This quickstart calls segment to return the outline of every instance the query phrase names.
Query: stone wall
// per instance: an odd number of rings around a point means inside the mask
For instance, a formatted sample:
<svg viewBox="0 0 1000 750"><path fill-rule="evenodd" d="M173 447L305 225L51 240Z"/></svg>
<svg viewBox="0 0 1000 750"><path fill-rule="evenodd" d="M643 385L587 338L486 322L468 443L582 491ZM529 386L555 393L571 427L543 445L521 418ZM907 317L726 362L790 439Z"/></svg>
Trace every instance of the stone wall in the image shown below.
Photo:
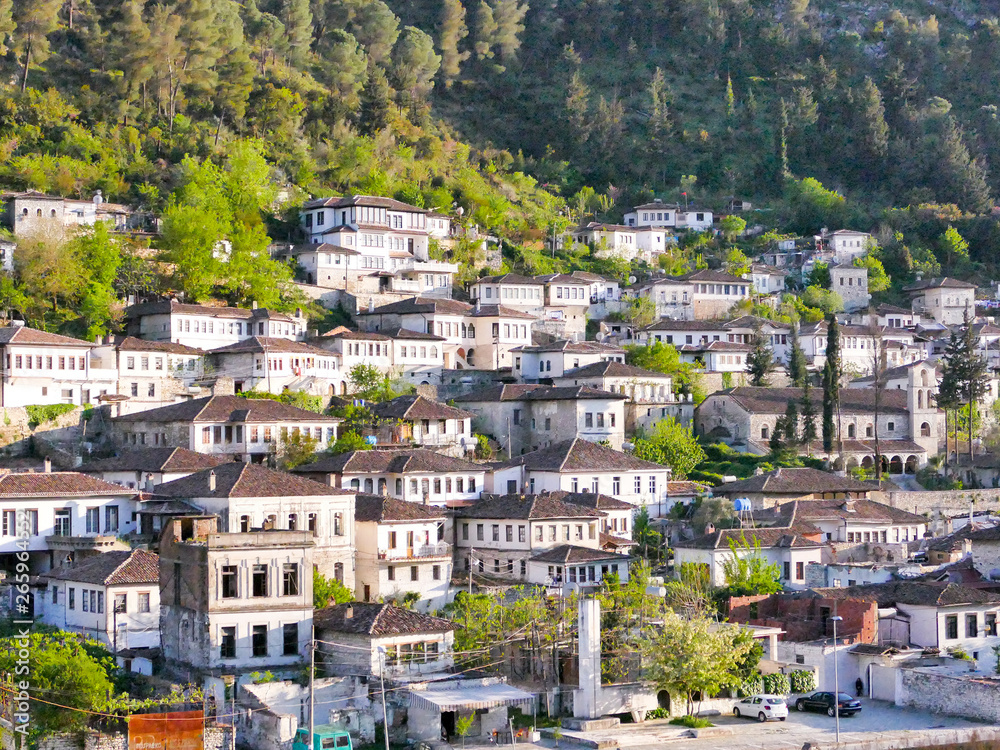
<svg viewBox="0 0 1000 750"><path fill-rule="evenodd" d="M987 510L1000 511L1000 488L993 489L913 492L899 491L873 493L871 499L914 513L924 515L933 515L936 511L946 515L968 514L970 507L970 501L974 501L973 507L976 512Z"/></svg>
<svg viewBox="0 0 1000 750"><path fill-rule="evenodd" d="M942 674L934 668L919 668L915 669L900 669L897 679L896 704L927 711L965 717L995 724L1000 722L1000 683L991 680L977 679L971 675L967 677Z"/></svg>
<svg viewBox="0 0 1000 750"><path fill-rule="evenodd" d="M92 730L88 730L82 734L72 733L61 733L41 738L38 746L40 750L128 750L128 737L126 733L108 734ZM229 750L232 744L232 727L225 725L219 726L206 726L204 732L204 750ZM10 738L11 733L4 726L3 731L3 747L7 750L14 750Z"/></svg>

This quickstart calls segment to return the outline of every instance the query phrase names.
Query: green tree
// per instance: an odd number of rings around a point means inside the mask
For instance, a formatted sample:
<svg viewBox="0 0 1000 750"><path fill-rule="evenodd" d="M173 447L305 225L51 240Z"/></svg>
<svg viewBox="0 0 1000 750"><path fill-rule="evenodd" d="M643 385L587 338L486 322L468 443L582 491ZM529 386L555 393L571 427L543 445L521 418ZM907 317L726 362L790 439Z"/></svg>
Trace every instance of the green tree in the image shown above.
<svg viewBox="0 0 1000 750"><path fill-rule="evenodd" d="M648 437L637 437L634 442L637 455L648 447L654 449L645 455L660 455L662 459L656 461L671 467L675 479L683 479L700 463L706 458L706 454L694 435L692 426L685 427L672 417L667 417L657 422Z"/></svg>
<svg viewBox="0 0 1000 750"><path fill-rule="evenodd" d="M358 364L352 367L348 374L348 380L351 386L351 391L354 396L369 402L378 402L390 400L399 395L393 388L389 376L374 365Z"/></svg>
<svg viewBox="0 0 1000 750"><path fill-rule="evenodd" d="M724 267L727 273L741 277L751 272L752 268L752 262L738 247L733 247L727 252Z"/></svg>
<svg viewBox="0 0 1000 750"><path fill-rule="evenodd" d="M350 30L363 46L370 60L379 66L389 61L390 54L399 36L399 20L386 3L381 0L366 0L357 6L354 22Z"/></svg>
<svg viewBox="0 0 1000 750"><path fill-rule="evenodd" d="M13 0L0 0L0 56L5 56L10 48L11 42L16 25L13 18Z"/></svg>
<svg viewBox="0 0 1000 750"><path fill-rule="evenodd" d="M26 91L30 65L40 65L48 59L51 51L49 36L57 29L59 22L59 10L63 0L29 0L14 3L11 10L11 21L4 20L4 25L13 38L13 50L21 62L22 72L21 79L21 92Z"/></svg>
<svg viewBox="0 0 1000 750"><path fill-rule="evenodd" d="M945 473L948 474L951 438L948 426L948 415L950 411L954 414L953 421L957 423L957 411L961 407L963 398L963 348L964 342L956 330L952 330L942 358L942 376L937 390L936 403L945 412L945 426L946 440L944 456L945 468Z"/></svg>
<svg viewBox="0 0 1000 750"><path fill-rule="evenodd" d="M770 563L762 553L760 540L752 532L748 535L742 532L738 540L731 536L728 541L730 555L723 560L723 569L726 583L719 598L725 600L731 597L739 596L767 595L781 592L783 588L780 582L781 571L777 563Z"/></svg>
<svg viewBox="0 0 1000 750"><path fill-rule="evenodd" d="M477 59L482 60L494 58L493 45L494 38L497 31L497 26L492 7L484 0L479 0L474 19L474 47Z"/></svg>
<svg viewBox="0 0 1000 750"><path fill-rule="evenodd" d="M318 572L313 572L313 600L315 609L322 609L333 604L343 604L353 602L355 598L354 593L340 581L335 578L326 576Z"/></svg>
<svg viewBox="0 0 1000 750"><path fill-rule="evenodd" d="M99 222L92 227L80 231L71 244L71 251L78 257L81 268L86 270L87 278L81 291L80 310L87 327L86 336L90 339L97 335L108 333L116 326L121 317L121 309L115 289L115 285L121 260L119 241L112 237L106 222Z"/></svg>
<svg viewBox="0 0 1000 750"><path fill-rule="evenodd" d="M754 331L751 342L751 348L747 355L746 366L746 371L750 376L750 382L751 386L765 387L769 385L768 376L774 367L773 354L761 326L757 326Z"/></svg>
<svg viewBox="0 0 1000 750"><path fill-rule="evenodd" d="M803 382L803 392L801 404L802 430L802 443L808 448L817 437L815 404L812 401L810 381L807 377Z"/></svg>
<svg viewBox="0 0 1000 750"><path fill-rule="evenodd" d="M315 460L318 444L318 440L310 435L308 430L300 430L294 427L281 443L277 459L279 469L286 471Z"/></svg>
<svg viewBox="0 0 1000 750"><path fill-rule="evenodd" d="M652 527L647 507L643 505L635 516L632 526L632 538L636 543L638 552L647 560L657 561L661 559L663 551L663 535Z"/></svg>
<svg viewBox="0 0 1000 750"><path fill-rule="evenodd" d="M947 274L952 272L969 261L969 247L967 242L955 228L949 224L946 230L938 239L939 259Z"/></svg>
<svg viewBox="0 0 1000 750"><path fill-rule="evenodd" d="M282 0L282 10L281 19L285 30L289 61L296 66L301 66L308 60L312 38L312 28L313 20L309 0Z"/></svg>
<svg viewBox="0 0 1000 750"><path fill-rule="evenodd" d="M795 400L789 400L786 407L786 411L784 417L783 430L785 441L783 447L787 449L793 449L799 444L799 418L798 407Z"/></svg>
<svg viewBox="0 0 1000 750"><path fill-rule="evenodd" d="M799 387L803 387L806 383L808 377L807 364L806 359L801 347L799 336L799 329L798 325L793 325L792 332L791 348L789 353L788 366L789 376L794 386Z"/></svg>
<svg viewBox="0 0 1000 750"><path fill-rule="evenodd" d="M741 637L740 629L732 626L720 626L712 619L700 617L686 619L668 610L662 615L663 625L651 631L642 645L644 677L655 685L656 690L665 690L672 695L685 696L688 714L693 712L695 694L699 694L704 698L713 697L726 687L736 687L743 659L752 648L752 640Z"/></svg>
<svg viewBox="0 0 1000 750"><path fill-rule="evenodd" d="M838 408L841 371L839 348L839 326L835 315L830 315L828 322L826 356L823 373L823 395L822 428L823 450L828 454L833 451L833 445L836 435L834 416Z"/></svg>
<svg viewBox="0 0 1000 750"><path fill-rule="evenodd" d="M346 431L341 433L336 441L329 447L328 452L332 455L336 455L361 450L369 450L373 447L366 442L364 437L353 431Z"/></svg>
<svg viewBox="0 0 1000 750"><path fill-rule="evenodd" d="M855 267L866 268L868 272L868 291L872 293L876 293L884 291L890 288L891 284L891 278L887 273L881 260L873 256L869 253L862 257L854 259L853 264Z"/></svg>
<svg viewBox="0 0 1000 750"><path fill-rule="evenodd" d="M516 60L517 52L521 45L521 34L525 31L524 19L528 10L527 3L522 4L517 0L492 0L492 14L496 25L496 29L493 40L493 45L498 49L500 58L505 64L509 64Z"/></svg>
<svg viewBox="0 0 1000 750"><path fill-rule="evenodd" d="M441 67L440 72L447 88L450 88L461 72L461 66L470 55L468 51L460 50L460 46L469 33L466 23L466 10L460 0L442 0L441 15L438 26L438 45L441 55Z"/></svg>
<svg viewBox="0 0 1000 750"><path fill-rule="evenodd" d="M433 79L440 67L442 58L435 53L433 41L429 35L414 26L407 26L399 37L392 53L392 68L397 91L406 91L411 102L419 102L424 100L433 86Z"/></svg>
<svg viewBox="0 0 1000 750"><path fill-rule="evenodd" d="M679 354L674 346L655 340L653 343L645 346L630 345L625 347L626 363L654 372L658 372L670 375L673 379L674 389L684 393L696 393L696 401L700 400L697 396L700 386L700 376L689 363L681 362Z"/></svg>
<svg viewBox="0 0 1000 750"><path fill-rule="evenodd" d="M360 97L360 130L365 135L375 135L389 126L390 122L390 90L387 78L380 67L370 64L368 68L368 76Z"/></svg>
<svg viewBox="0 0 1000 750"><path fill-rule="evenodd" d="M117 67L122 71L121 90L125 98L126 110L131 101L137 97L145 83L152 77L154 71L155 51L149 27L142 15L143 3L138 0L128 0L123 7L120 20L113 26L109 39L110 43L109 55Z"/></svg>
<svg viewBox="0 0 1000 750"><path fill-rule="evenodd" d="M739 216L731 214L722 218L720 222L720 229L725 239L730 242L742 235L746 228L747 224L746 220Z"/></svg>

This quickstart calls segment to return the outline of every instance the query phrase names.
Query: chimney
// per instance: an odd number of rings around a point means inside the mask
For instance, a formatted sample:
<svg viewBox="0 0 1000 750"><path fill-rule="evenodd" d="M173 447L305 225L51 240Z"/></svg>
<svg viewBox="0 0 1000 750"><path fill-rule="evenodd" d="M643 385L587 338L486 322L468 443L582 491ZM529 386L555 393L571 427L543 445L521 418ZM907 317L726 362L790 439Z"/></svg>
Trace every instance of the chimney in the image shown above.
<svg viewBox="0 0 1000 750"><path fill-rule="evenodd" d="M373 313L375 309L375 305L374 298L369 298L368 305L368 311L369 313Z"/></svg>
<svg viewBox="0 0 1000 750"><path fill-rule="evenodd" d="M302 318L303 316L301 307L297 307L295 313L295 317L298 318Z"/></svg>
<svg viewBox="0 0 1000 750"><path fill-rule="evenodd" d="M481 310L481 302L479 298L477 297L475 301L475 311L478 312Z"/></svg>
<svg viewBox="0 0 1000 750"><path fill-rule="evenodd" d="M714 534L716 529L715 528L714 524L710 523L708 523L705 528L705 534Z"/></svg>
<svg viewBox="0 0 1000 750"><path fill-rule="evenodd" d="M345 611L345 616L344 614L345 619L352 619L353 617L353 606L348 606Z"/></svg>
<svg viewBox="0 0 1000 750"><path fill-rule="evenodd" d="M215 470L211 470L208 476L208 487L210 492L214 492L216 489L216 475L214 471Z"/></svg>
<svg viewBox="0 0 1000 750"><path fill-rule="evenodd" d="M257 310L258 308L258 306L256 300L253 300L251 304L251 309L253 310Z"/></svg>
<svg viewBox="0 0 1000 750"><path fill-rule="evenodd" d="M52 472L52 465L51 458L45 456L44 461L44 473L48 474Z"/></svg>
<svg viewBox="0 0 1000 750"><path fill-rule="evenodd" d="M95 344L99 346L103 345L103 337L101 334L97 334L96 336L95 334Z"/></svg>
<svg viewBox="0 0 1000 750"><path fill-rule="evenodd" d="M154 490L153 476L152 473L147 473L145 480L144 491L151 494Z"/></svg>

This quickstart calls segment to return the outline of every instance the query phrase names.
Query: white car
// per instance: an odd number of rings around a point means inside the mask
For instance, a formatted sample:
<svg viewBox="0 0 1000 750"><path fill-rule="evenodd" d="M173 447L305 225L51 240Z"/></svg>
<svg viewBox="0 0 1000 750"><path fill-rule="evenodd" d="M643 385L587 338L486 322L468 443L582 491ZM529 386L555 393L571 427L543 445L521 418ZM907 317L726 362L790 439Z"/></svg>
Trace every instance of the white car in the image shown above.
<svg viewBox="0 0 1000 750"><path fill-rule="evenodd" d="M741 717L756 718L759 722L764 722L770 719L785 721L788 716L789 711L784 697L779 695L763 694L759 694L745 697L737 703L733 710L734 717Z"/></svg>

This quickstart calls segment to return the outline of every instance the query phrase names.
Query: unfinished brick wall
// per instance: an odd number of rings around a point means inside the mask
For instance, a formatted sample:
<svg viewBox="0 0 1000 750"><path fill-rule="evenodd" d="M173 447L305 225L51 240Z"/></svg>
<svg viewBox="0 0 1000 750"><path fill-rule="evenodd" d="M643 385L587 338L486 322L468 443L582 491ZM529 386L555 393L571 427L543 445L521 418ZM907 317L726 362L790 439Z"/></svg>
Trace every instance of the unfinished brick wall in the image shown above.
<svg viewBox="0 0 1000 750"><path fill-rule="evenodd" d="M786 632L781 638L788 641L809 641L832 636L832 625L827 618L837 614L844 619L838 626L838 637L848 642L871 643L876 639L878 626L877 606L875 602L848 599L844 600L783 594L731 597L728 605L729 621L755 625L780 628Z"/></svg>

